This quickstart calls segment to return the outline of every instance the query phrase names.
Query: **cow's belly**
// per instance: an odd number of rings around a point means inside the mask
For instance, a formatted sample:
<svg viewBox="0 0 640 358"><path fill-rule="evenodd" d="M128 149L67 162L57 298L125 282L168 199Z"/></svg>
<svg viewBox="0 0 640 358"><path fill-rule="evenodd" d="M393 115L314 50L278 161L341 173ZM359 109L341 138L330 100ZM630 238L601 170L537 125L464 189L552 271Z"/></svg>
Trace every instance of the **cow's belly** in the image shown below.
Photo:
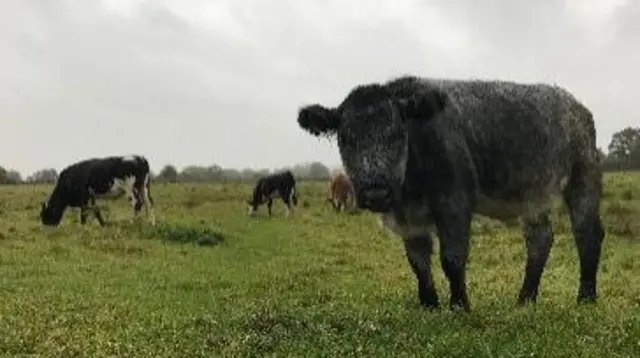
<svg viewBox="0 0 640 358"><path fill-rule="evenodd" d="M269 192L264 194L264 201L266 201L270 199L276 199L282 196L279 189L273 189L273 190Z"/></svg>
<svg viewBox="0 0 640 358"><path fill-rule="evenodd" d="M538 214L547 210L551 209L552 203L551 198L542 198L525 202L519 201L513 201L489 198L484 196L479 198L475 213L497 220L505 222L511 222L523 217L533 217Z"/></svg>
<svg viewBox="0 0 640 358"><path fill-rule="evenodd" d="M525 200L513 200L493 197L482 193L478 193L477 203L475 213L495 219L507 222L520 218L534 217L539 214L552 208L553 202L553 198L559 196L567 185L568 179L566 176L561 178L552 180L546 185L540 188L530 190L524 193Z"/></svg>
<svg viewBox="0 0 640 358"><path fill-rule="evenodd" d="M120 198L125 195L131 197L133 194L133 188L135 181L135 176L121 178L115 178L112 185L108 189L101 192L95 192L96 196L102 199L115 199Z"/></svg>
<svg viewBox="0 0 640 358"><path fill-rule="evenodd" d="M479 194L476 207L474 213L507 223L512 223L520 219L534 218L537 215L551 209L553 204L553 198L560 195L567 183L566 177L560 180L552 183L548 186L534 193L528 195L529 200L513 200L493 198L483 194ZM406 224L399 224L392 213L379 214L379 223L397 235L405 237L410 236L419 236L429 234L436 232L436 227L427 204L421 205L413 205L405 209L406 215Z"/></svg>

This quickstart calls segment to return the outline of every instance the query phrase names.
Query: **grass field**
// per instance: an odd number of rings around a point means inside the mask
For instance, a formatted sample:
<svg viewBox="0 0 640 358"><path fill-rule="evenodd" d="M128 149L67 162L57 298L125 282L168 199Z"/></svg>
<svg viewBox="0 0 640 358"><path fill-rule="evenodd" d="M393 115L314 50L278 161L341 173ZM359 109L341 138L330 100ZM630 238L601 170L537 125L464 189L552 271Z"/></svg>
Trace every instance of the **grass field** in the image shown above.
<svg viewBox="0 0 640 358"><path fill-rule="evenodd" d="M640 176L607 175L605 198L602 210L607 232L599 277L599 304L577 307L575 300L578 282L577 257L565 210L560 204L554 215L556 239L542 282L538 305L516 309L515 301L523 273L525 245L518 229L479 217L474 220L474 233L468 277L472 312L426 311L418 306L415 280L406 261L400 240L381 230L372 214L335 214L325 202L326 183L304 183L300 185L300 205L295 215L286 219L281 201L274 203L274 218L268 219L264 207L257 218L247 217L245 203L252 187L247 184L206 185L156 184L152 187L159 224L152 229L145 220L135 224L128 222L130 214L127 201L102 202L106 219L116 223L101 229L93 217L86 227L79 226L77 211L67 211L60 228L42 228L37 219L39 206L51 187L0 187L0 355L79 357L125 356L148 357L279 356L336 356L515 357L640 357ZM441 299L448 300L448 288L436 258L433 269ZM193 241L210 233L221 235L225 240L217 246L198 246Z"/></svg>

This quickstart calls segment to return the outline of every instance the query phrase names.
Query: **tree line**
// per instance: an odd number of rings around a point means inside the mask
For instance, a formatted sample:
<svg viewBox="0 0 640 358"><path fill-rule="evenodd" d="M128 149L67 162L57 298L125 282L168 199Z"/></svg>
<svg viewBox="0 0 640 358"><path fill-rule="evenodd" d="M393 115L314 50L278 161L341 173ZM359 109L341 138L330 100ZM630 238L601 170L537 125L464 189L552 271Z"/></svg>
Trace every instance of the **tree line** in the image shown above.
<svg viewBox="0 0 640 358"><path fill-rule="evenodd" d="M271 169L254 169L248 168L244 169L224 168L218 165L203 166L195 165L186 166L180 170L171 164L165 165L157 174L153 173L153 180L163 182L222 182L245 181L253 182L263 175L288 169L300 180L327 180L337 168L331 169L321 162L300 163L289 167ZM627 127L613 134L606 153L601 148L599 149L601 162L605 171L633 171L640 170L640 127ZM0 166L0 184L43 183L52 183L57 180L58 172L53 168L46 168L37 171L25 178L17 171Z"/></svg>
<svg viewBox="0 0 640 358"><path fill-rule="evenodd" d="M195 165L188 165L180 170L175 166L170 164L166 165L157 173L152 173L152 179L154 182L187 183L210 182L230 182L243 181L252 182L267 174L284 170L291 170L298 180L328 180L333 173L340 168L330 168L319 161L310 163L302 163L287 167L272 169L257 169L247 168L243 169L225 168L218 165L203 166ZM0 166L0 184L35 184L54 183L58 177L57 169L51 168L42 169L37 171L25 178L23 178L19 172Z"/></svg>

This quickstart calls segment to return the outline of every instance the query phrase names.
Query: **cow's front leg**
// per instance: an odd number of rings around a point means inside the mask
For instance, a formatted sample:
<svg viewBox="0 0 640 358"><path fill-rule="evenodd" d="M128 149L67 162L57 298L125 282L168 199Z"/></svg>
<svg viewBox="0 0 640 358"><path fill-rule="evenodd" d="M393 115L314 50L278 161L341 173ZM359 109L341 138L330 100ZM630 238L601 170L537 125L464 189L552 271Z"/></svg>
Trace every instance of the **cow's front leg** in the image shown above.
<svg viewBox="0 0 640 358"><path fill-rule="evenodd" d="M466 289L466 268L469 255L470 241L470 236L471 214L470 210L448 207L450 208L443 208L439 214L435 216L439 234L441 266L450 284L450 307L452 310L459 307L466 311L470 311L470 305Z"/></svg>
<svg viewBox="0 0 640 358"><path fill-rule="evenodd" d="M85 205L81 206L80 213L80 221L81 225L85 225L89 214L89 208L86 203Z"/></svg>
<svg viewBox="0 0 640 358"><path fill-rule="evenodd" d="M268 216L271 217L272 215L272 208L273 202L272 198L269 198L267 201Z"/></svg>
<svg viewBox="0 0 640 358"><path fill-rule="evenodd" d="M412 269L417 279L419 301L424 306L428 308L437 308L439 304L438 296L434 284L431 269L431 260L433 244L431 237L427 232L419 235L406 235L403 239L407 258Z"/></svg>
<svg viewBox="0 0 640 358"><path fill-rule="evenodd" d="M90 200L90 205L93 212L100 225L103 227L105 226L105 222L101 214L101 212L99 208L96 203L95 198L92 197Z"/></svg>
<svg viewBox="0 0 640 358"><path fill-rule="evenodd" d="M523 223L523 231L526 242L527 254L527 260L524 277L518 298L517 305L523 305L527 303L534 303L537 298L540 281L545 266L554 240L554 235L548 211L531 218L526 218Z"/></svg>

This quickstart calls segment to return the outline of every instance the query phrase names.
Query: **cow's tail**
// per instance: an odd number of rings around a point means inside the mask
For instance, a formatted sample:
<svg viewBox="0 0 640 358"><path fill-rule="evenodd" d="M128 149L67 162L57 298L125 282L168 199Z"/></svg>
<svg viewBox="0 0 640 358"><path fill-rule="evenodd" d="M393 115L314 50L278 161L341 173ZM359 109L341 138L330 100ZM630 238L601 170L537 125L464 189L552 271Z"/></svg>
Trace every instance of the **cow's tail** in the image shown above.
<svg viewBox="0 0 640 358"><path fill-rule="evenodd" d="M296 206L298 205L298 198L297 191L295 183L294 184L291 189L290 197L290 201Z"/></svg>
<svg viewBox="0 0 640 358"><path fill-rule="evenodd" d="M138 156L138 160L143 163L142 164L144 168L145 174L143 185L143 200L147 214L148 218L152 225L155 225L156 221L154 206L154 202L150 192L151 182L151 173L150 166L146 158L142 156Z"/></svg>
<svg viewBox="0 0 640 358"><path fill-rule="evenodd" d="M149 163L145 156L137 155L135 157L140 164L144 173L145 173L143 180L142 187L144 194L143 200L148 201L149 204L153 205L154 203L150 193L151 171Z"/></svg>
<svg viewBox="0 0 640 358"><path fill-rule="evenodd" d="M146 175L145 182L145 187L146 195L151 205L154 205L154 203L150 190L151 178L151 174L149 171Z"/></svg>

